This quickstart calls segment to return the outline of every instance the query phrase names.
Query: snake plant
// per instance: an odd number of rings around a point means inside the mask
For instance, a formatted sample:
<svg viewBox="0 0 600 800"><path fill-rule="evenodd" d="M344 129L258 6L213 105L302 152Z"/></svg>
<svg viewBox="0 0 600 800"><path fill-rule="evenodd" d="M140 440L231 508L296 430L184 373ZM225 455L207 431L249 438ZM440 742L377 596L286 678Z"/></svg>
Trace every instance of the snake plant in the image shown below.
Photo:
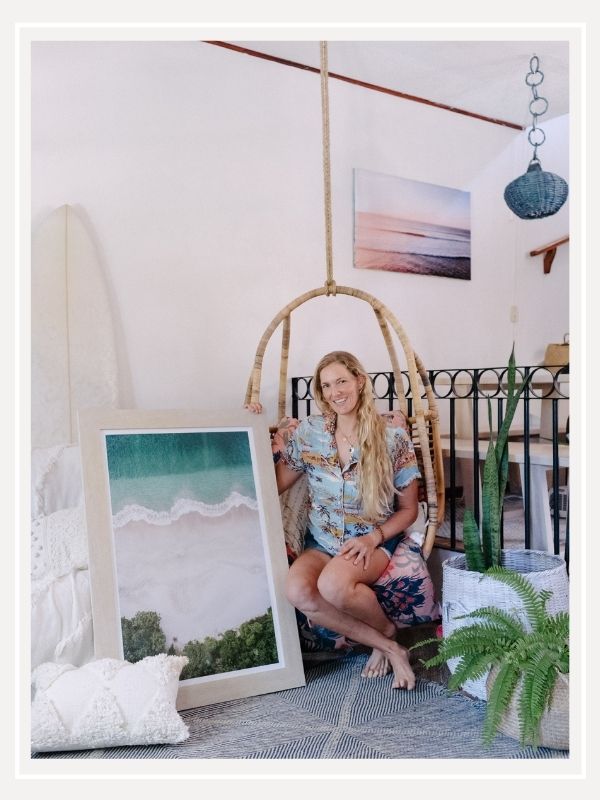
<svg viewBox="0 0 600 800"><path fill-rule="evenodd" d="M508 479L508 435L520 396L527 382L526 380L516 388L516 370L513 346L508 364L507 377L507 396L506 411L495 442L492 433L492 419L491 402L488 397L488 413L490 432L490 438L483 471L481 531L478 525L471 508L465 508L463 527L463 540L467 570L482 572L493 566L501 566L500 528L505 491Z"/></svg>
<svg viewBox="0 0 600 800"><path fill-rule="evenodd" d="M457 667L449 679L448 689L457 689L467 680L478 680L492 667L497 667L497 673L489 692L483 731L483 740L487 745L491 743L519 685L518 714L521 744L538 744L541 719L545 711L550 705L553 692L559 673L569 674L569 615L565 611L552 616L546 611L546 603L552 592L544 590L538 592L522 574L500 567L493 567L485 571L487 575L510 586L520 598L527 621L527 626L515 615L494 607L480 608L459 618L463 619L474 618L474 623L456 629L443 639L434 638L419 642L412 649L436 642L439 650L434 657L422 662L426 668L440 665L453 658L460 658Z"/></svg>

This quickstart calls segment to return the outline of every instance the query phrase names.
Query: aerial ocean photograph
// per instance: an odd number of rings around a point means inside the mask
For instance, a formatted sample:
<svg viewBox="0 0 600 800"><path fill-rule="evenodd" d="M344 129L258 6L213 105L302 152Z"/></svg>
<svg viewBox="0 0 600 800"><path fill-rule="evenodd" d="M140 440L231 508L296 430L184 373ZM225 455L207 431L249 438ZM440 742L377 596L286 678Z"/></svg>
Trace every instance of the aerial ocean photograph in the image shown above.
<svg viewBox="0 0 600 800"><path fill-rule="evenodd" d="M257 667L278 662L271 608L271 593L256 492L248 431L227 430L223 431L147 432L106 433L106 445L119 603L125 659L133 661L162 652L187 655L191 660L182 674L182 679Z"/></svg>

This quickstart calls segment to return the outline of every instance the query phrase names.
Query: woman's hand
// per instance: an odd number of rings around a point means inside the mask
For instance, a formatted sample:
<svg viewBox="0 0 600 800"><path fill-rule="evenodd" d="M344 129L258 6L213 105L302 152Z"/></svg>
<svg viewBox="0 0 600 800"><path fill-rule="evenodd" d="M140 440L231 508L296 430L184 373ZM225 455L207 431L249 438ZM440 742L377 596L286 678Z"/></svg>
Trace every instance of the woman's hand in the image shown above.
<svg viewBox="0 0 600 800"><path fill-rule="evenodd" d="M366 570L370 563L373 553L381 543L381 537L377 531L376 532L354 537L349 540L343 545L338 554L347 560L353 560L353 564L357 566L363 561L363 569Z"/></svg>
<svg viewBox="0 0 600 800"><path fill-rule="evenodd" d="M298 420L293 418L285 417L279 423L276 430L271 439L271 445L275 467L276 480L279 494L281 494L293 485L299 478L303 472L289 468L282 456L283 452L286 450L290 434L294 431L299 424Z"/></svg>
<svg viewBox="0 0 600 800"><path fill-rule="evenodd" d="M273 452L282 451L286 448L290 436L299 425L299 420L294 418L287 417L283 417L278 424L277 429L271 441Z"/></svg>
<svg viewBox="0 0 600 800"><path fill-rule="evenodd" d="M244 405L244 408L248 409L251 413L259 414L262 413L263 409L262 405L259 401L255 403L249 403Z"/></svg>

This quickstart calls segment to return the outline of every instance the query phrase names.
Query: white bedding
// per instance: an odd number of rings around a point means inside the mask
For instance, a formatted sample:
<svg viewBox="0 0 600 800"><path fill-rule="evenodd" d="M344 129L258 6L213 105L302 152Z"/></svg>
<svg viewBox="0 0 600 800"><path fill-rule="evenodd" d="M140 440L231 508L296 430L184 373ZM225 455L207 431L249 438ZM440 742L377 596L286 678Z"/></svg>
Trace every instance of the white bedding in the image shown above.
<svg viewBox="0 0 600 800"><path fill-rule="evenodd" d="M80 450L78 445L61 445L55 447L34 449L32 456L31 594L31 669L47 661L81 666L94 659L94 652L87 537L84 507ZM294 552L301 552L306 516L304 480L300 480L280 498L286 540Z"/></svg>
<svg viewBox="0 0 600 800"><path fill-rule="evenodd" d="M93 638L87 540L83 502L79 448L75 446L60 446L34 450L32 456L31 590L31 669L47 661L81 666L94 658Z"/></svg>
<svg viewBox="0 0 600 800"><path fill-rule="evenodd" d="M77 442L77 410L89 406L118 407L123 402L122 389L131 382L126 376L127 360L122 345L118 348L117 331L110 288L87 214L82 215L69 205L62 205L51 212L33 231L31 254L31 400L32 471L31 514L32 524L31 617L32 669L44 660L82 665L93 658L93 644L86 530L84 520L80 452Z"/></svg>

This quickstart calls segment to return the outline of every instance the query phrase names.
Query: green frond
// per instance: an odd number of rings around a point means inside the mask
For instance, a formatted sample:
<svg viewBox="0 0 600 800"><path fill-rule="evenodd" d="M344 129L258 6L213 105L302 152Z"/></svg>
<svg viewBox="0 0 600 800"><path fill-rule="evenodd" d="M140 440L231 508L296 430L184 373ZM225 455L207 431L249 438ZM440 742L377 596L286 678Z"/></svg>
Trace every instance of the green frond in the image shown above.
<svg viewBox="0 0 600 800"><path fill-rule="evenodd" d="M508 612L496 607L491 606L481 608L455 618L456 620L463 619L472 618L484 620L493 623L500 628L511 638L519 638L527 635L527 631L519 619Z"/></svg>
<svg viewBox="0 0 600 800"><path fill-rule="evenodd" d="M568 614L562 612L561 614L554 617L549 618L541 633L547 646L555 651L557 667L559 671L565 674L569 672L570 655L569 638L569 627Z"/></svg>
<svg viewBox="0 0 600 800"><path fill-rule="evenodd" d="M428 669L437 666L439 666L446 663L447 660L445 655L441 652L427 659L419 659L424 668Z"/></svg>
<svg viewBox="0 0 600 800"><path fill-rule="evenodd" d="M568 612L560 612L552 616L547 617L542 627L542 629L548 637L558 641L564 642L565 647L568 649L568 642L570 626L569 616Z"/></svg>
<svg viewBox="0 0 600 800"><path fill-rule="evenodd" d="M453 673L448 680L448 689L456 689L463 685L467 680L477 680L483 677L496 660L492 655L479 652L465 656L460 660Z"/></svg>
<svg viewBox="0 0 600 800"><path fill-rule="evenodd" d="M548 618L554 624L557 626L557 630L562 629L564 630L565 635L568 635L570 622L569 613L565 611L560 611L553 615Z"/></svg>
<svg viewBox="0 0 600 800"><path fill-rule="evenodd" d="M525 669L525 675L531 675L533 695L532 696L532 702L540 705L544 709L549 706L552 691L557 678L558 673L556 653L548 650L540 657L533 661L529 668Z"/></svg>
<svg viewBox="0 0 600 800"><path fill-rule="evenodd" d="M456 646L466 646L479 644L482 647L500 640L505 644L511 638L507 635L505 627L497 624L493 621L482 619L470 625L463 625L454 629L449 635L444 637L441 641L441 647L445 649Z"/></svg>
<svg viewBox="0 0 600 800"><path fill-rule="evenodd" d="M482 549L480 532L476 521L472 511L469 507L465 509L463 524L463 540L467 569L470 571L485 572L486 567Z"/></svg>
<svg viewBox="0 0 600 800"><path fill-rule="evenodd" d="M519 679L519 668L508 660L501 664L489 693L483 730L483 740L485 744L491 744L496 734L503 716L508 708Z"/></svg>
<svg viewBox="0 0 600 800"><path fill-rule="evenodd" d="M442 640L438 654L422 662L426 668L437 666L451 659L467 657L474 655L484 655L490 659L491 663L498 663L512 647L512 641L500 628L490 627L486 629L480 628L470 631L465 628L455 631L448 637Z"/></svg>
<svg viewBox="0 0 600 800"><path fill-rule="evenodd" d="M553 593L552 591L547 589L543 589L538 592L538 596L541 603L542 602L545 610L547 601L550 599Z"/></svg>
<svg viewBox="0 0 600 800"><path fill-rule="evenodd" d="M501 661L504 656L511 648L511 641L500 632L489 631L485 636L477 635L473 635L469 638L465 637L458 639L447 640L441 648L436 660L444 660L448 661L453 658L463 658L464 656L479 655L485 655L489 657L494 664Z"/></svg>
<svg viewBox="0 0 600 800"><path fill-rule="evenodd" d="M535 630L541 626L548 617L545 608L545 601L541 601L538 593L530 582L520 573L501 567L490 567L485 574L508 585L514 590L521 600L531 626Z"/></svg>
<svg viewBox="0 0 600 800"><path fill-rule="evenodd" d="M536 744L539 740L539 728L542 717L545 711L550 705L557 678L557 670L555 661L549 654L545 654L529 664L523 673L523 682L519 706L520 737L523 744L528 743Z"/></svg>
<svg viewBox="0 0 600 800"><path fill-rule="evenodd" d="M423 640L421 640L408 648L409 651L417 650L431 644L440 644L441 640L439 637L433 637Z"/></svg>
<svg viewBox="0 0 600 800"><path fill-rule="evenodd" d="M544 654L547 654L557 663L566 657L568 661L569 646L567 637L558 637L552 629L542 625L538 630L528 633L519 644L523 654L527 660L533 663Z"/></svg>
<svg viewBox="0 0 600 800"><path fill-rule="evenodd" d="M447 640L440 652L447 660L454 658L466 656L474 654L486 654L498 660L503 656L509 643L507 640L499 636L495 636L493 632L488 632L486 637L479 634L459 639Z"/></svg>

